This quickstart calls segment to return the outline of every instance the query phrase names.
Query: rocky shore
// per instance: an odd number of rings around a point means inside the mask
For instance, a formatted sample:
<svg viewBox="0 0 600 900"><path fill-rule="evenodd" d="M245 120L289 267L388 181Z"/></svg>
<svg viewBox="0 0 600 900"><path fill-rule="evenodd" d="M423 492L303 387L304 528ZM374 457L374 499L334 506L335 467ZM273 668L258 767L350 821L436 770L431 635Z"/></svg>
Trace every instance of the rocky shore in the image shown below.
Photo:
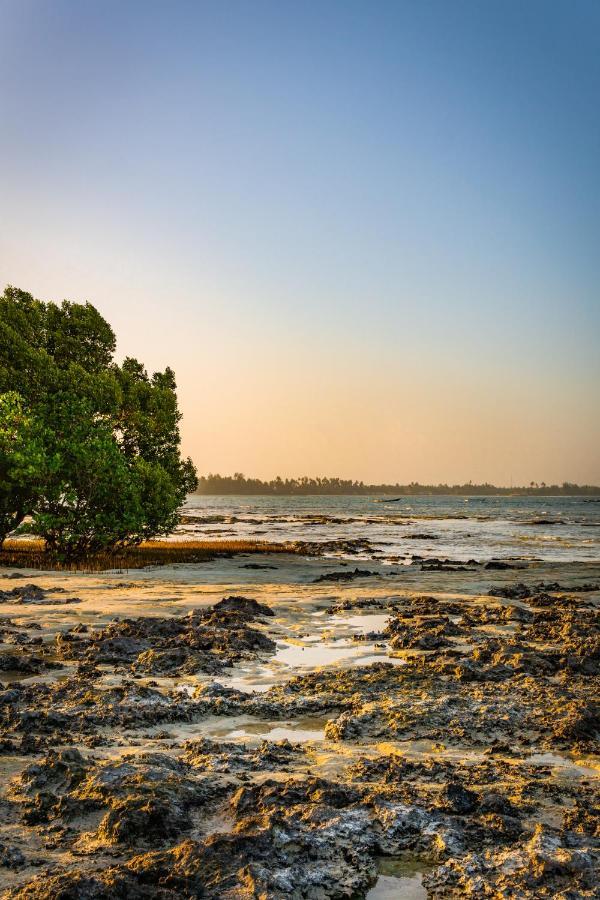
<svg viewBox="0 0 600 900"><path fill-rule="evenodd" d="M209 564L91 575L0 571L0 767L0 896L34 900L122 898L308 898L558 898L600 897L600 565L567 563L453 564L451 560L397 567L277 554L250 565L243 557Z"/></svg>

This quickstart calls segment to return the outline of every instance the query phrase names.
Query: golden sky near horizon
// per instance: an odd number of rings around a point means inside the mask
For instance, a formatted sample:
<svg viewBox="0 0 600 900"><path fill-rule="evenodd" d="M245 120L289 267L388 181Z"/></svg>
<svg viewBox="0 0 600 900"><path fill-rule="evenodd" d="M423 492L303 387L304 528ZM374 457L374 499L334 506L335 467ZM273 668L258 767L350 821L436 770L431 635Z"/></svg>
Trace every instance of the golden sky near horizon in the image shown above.
<svg viewBox="0 0 600 900"><path fill-rule="evenodd" d="M236 362L211 367L207 359L200 392L180 378L184 445L193 455L201 472L231 473L238 470L255 477L329 475L378 482L464 483L469 480L502 484L528 484L531 480L557 484L565 480L600 483L599 463L589 447L600 442L600 426L585 402L574 402L567 387L530 376L526 391L518 377L502 379L501 386L483 370L478 381L461 364L423 365L410 361L405 365L377 367L349 352L347 357L293 364L282 354L264 355L257 366L249 355L240 366L240 354L235 354ZM222 371L228 367L236 373L231 379Z"/></svg>

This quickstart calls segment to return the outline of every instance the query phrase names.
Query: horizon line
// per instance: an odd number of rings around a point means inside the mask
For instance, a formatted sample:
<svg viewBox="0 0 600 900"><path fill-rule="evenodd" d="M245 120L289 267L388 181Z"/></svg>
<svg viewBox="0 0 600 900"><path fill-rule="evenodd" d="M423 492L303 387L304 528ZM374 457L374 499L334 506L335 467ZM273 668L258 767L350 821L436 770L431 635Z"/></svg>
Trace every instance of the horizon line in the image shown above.
<svg viewBox="0 0 600 900"><path fill-rule="evenodd" d="M268 486L279 484L305 485L320 484L345 485L367 489L384 488L402 489L409 488L439 489L444 488L453 489L466 488L473 489L478 487L504 491L557 490L564 491L570 489L600 492L600 485L574 482L566 480L559 483L551 483L533 480L526 484L495 484L488 481L476 482L472 480L450 484L445 481L424 483L418 481L402 482L368 482L362 479L346 478L338 476L282 476L276 475L268 479L250 476L237 472L232 475L223 475L211 472L199 476L199 484L218 481L245 484L258 484Z"/></svg>

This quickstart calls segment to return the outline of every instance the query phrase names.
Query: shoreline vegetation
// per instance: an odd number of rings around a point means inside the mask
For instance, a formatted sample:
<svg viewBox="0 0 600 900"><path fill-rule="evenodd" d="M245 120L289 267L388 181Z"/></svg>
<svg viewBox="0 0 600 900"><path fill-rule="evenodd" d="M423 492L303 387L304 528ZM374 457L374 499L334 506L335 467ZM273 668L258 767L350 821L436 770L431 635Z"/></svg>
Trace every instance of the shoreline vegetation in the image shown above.
<svg viewBox="0 0 600 900"><path fill-rule="evenodd" d="M23 568L56 571L98 572L111 570L136 569L152 566L172 565L178 563L206 563L218 558L229 558L236 555L290 553L299 552L292 544L253 540L180 540L176 541L150 540L137 545L89 555L75 560L63 561L47 550L42 539L15 540L10 538L5 540L0 552L0 567Z"/></svg>
<svg viewBox="0 0 600 900"><path fill-rule="evenodd" d="M46 551L64 564L112 553L173 532L179 521L179 510L187 495L198 486L192 460L181 456L178 406L175 375L171 368L149 374L141 362L131 357L116 362L116 336L109 324L90 303L44 302L15 287L7 286L0 298L0 541L10 535L31 534L44 539Z"/></svg>
<svg viewBox="0 0 600 900"><path fill-rule="evenodd" d="M600 486L564 482L560 485L549 485L544 482L532 482L526 486L500 487L488 483L476 484L470 482L460 485L424 485L414 482L407 484L366 484L360 481L331 477L303 477L283 479L279 476L269 481L246 477L239 472L230 477L213 473L198 478L198 487L193 493L197 495L242 495L265 496L278 495L283 496L306 495L346 495L369 496L375 494L404 496L427 495L474 496L584 496L600 497Z"/></svg>

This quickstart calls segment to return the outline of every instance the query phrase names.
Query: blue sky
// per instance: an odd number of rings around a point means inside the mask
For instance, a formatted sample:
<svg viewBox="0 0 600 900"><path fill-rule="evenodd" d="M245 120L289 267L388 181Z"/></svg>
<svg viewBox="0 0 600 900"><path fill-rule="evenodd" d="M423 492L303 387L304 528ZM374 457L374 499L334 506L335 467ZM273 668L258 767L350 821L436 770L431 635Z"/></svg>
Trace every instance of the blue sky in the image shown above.
<svg viewBox="0 0 600 900"><path fill-rule="evenodd" d="M235 469L258 475L327 473L378 479L600 480L598 403L600 312L600 4L589 2L517 2L129 3L0 0L0 278L48 299L90 299L116 328L120 352L139 356L152 368L172 364L178 373L186 445L202 471Z"/></svg>

